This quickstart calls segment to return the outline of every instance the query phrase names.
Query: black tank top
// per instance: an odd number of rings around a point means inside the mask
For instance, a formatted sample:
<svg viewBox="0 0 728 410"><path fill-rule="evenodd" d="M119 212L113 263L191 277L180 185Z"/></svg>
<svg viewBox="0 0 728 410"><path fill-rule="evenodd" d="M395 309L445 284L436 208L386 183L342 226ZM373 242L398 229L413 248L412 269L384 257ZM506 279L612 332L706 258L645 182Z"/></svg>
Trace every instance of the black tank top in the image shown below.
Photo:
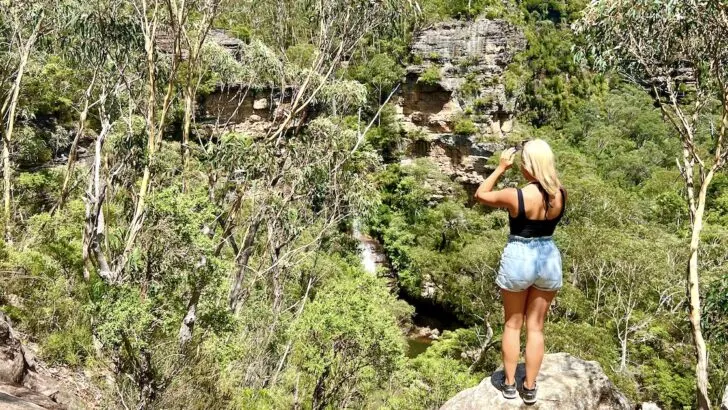
<svg viewBox="0 0 728 410"><path fill-rule="evenodd" d="M558 216L552 219L536 220L531 220L526 217L522 190L517 188L518 204L518 215L514 218L509 215L510 234L521 237L530 238L552 236L557 225L563 216L566 206L566 193L564 189L560 188L562 196L562 209ZM540 185L539 188L545 195Z"/></svg>

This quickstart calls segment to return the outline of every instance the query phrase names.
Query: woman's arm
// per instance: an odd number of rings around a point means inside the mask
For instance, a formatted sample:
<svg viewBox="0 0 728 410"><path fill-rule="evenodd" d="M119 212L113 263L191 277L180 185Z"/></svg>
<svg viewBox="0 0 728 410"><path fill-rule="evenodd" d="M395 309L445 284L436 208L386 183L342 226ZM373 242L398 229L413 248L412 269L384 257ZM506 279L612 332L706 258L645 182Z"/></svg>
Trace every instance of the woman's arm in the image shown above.
<svg viewBox="0 0 728 410"><path fill-rule="evenodd" d="M516 190L512 188L496 191L492 191L497 182L504 173L512 166L516 149L510 147L501 154L499 165L493 173L480 185L475 194L475 198L478 202L491 207L508 209L512 214L517 212L517 195Z"/></svg>

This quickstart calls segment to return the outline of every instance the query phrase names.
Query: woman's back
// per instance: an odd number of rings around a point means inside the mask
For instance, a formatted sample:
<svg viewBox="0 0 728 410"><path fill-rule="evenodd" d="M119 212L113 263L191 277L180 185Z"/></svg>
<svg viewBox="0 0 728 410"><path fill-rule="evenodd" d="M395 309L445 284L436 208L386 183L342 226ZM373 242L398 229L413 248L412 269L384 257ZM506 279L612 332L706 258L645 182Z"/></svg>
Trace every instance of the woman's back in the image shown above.
<svg viewBox="0 0 728 410"><path fill-rule="evenodd" d="M512 212L509 212L510 232L511 235L525 238L546 237L553 235L555 229L563 215L566 204L566 198L565 191L562 187L558 193L551 198L549 196L538 183L532 183L524 188L516 190L518 207L514 216Z"/></svg>
<svg viewBox="0 0 728 410"><path fill-rule="evenodd" d="M564 199L563 190L552 199L548 211L546 208L544 201L544 195L536 183L531 183L521 189L523 196L526 218L530 220L534 220L555 219L560 215L564 206Z"/></svg>

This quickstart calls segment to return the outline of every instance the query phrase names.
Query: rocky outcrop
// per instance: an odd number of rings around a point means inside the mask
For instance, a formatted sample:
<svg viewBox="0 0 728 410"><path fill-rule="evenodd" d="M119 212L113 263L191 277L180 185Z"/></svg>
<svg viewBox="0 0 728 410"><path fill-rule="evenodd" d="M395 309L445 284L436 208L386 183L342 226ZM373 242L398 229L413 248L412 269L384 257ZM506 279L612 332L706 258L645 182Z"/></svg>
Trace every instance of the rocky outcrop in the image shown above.
<svg viewBox="0 0 728 410"><path fill-rule="evenodd" d="M439 339L441 334L440 330L436 328L425 327L421 327L413 325L407 333L407 337L410 339L423 340L430 341Z"/></svg>
<svg viewBox="0 0 728 410"><path fill-rule="evenodd" d="M511 130L516 101L507 95L502 77L505 69L515 54L526 47L525 36L517 27L503 20L479 19L471 22L457 21L441 23L419 32L412 47L412 52L419 63L409 66L402 93L398 101L399 111L403 118L405 129L415 132L418 128L435 133L448 133L454 131L454 123L468 113L480 134L487 133L500 135Z"/></svg>
<svg viewBox="0 0 728 410"><path fill-rule="evenodd" d="M728 410L728 384L725 389L724 393L722 397L721 410Z"/></svg>
<svg viewBox="0 0 728 410"><path fill-rule="evenodd" d="M499 141L514 128L515 100L506 93L503 76L514 55L526 47L526 41L522 32L512 24L501 20L478 19L470 22L458 21L437 24L418 33L411 51L420 63L409 66L401 94L396 101L400 122L410 141L403 164L407 164L411 158L428 157L451 179L462 184L471 195L491 170L486 161L504 146Z"/></svg>
<svg viewBox="0 0 728 410"><path fill-rule="evenodd" d="M255 135L264 135L273 128L277 127L290 111L292 90L283 91L266 89L256 90L244 85L226 85L217 89L201 101L198 107L198 122L210 131L214 128L220 128ZM294 128L299 126L307 121L306 115L294 119L287 127Z"/></svg>
<svg viewBox="0 0 728 410"><path fill-rule="evenodd" d="M72 393L51 377L45 374L45 369L41 369L31 352L23 345L11 326L10 322L4 314L0 311L0 409L39 409L60 410L68 408L85 408L84 404ZM71 375L65 374L63 378L69 383L73 383Z"/></svg>
<svg viewBox="0 0 728 410"><path fill-rule="evenodd" d="M609 380L597 362L584 361L565 353L546 354L537 382L538 390L538 402L529 408L545 410L628 410L633 408L623 394L619 392ZM497 371L490 377L483 380L478 386L462 391L444 404L440 410L494 410L526 407L521 399L506 400L497 387L503 380L503 371ZM525 366L521 363L517 369L516 380L520 383L525 373Z"/></svg>
<svg viewBox="0 0 728 410"><path fill-rule="evenodd" d="M503 149L503 143L491 142L477 142L477 136L466 136L450 134L442 134L416 140L410 144L407 154L409 158L429 157L440 169L444 173L449 176L455 181L464 185L466 189L475 187L482 182L485 176L492 171L491 167L487 164L488 160L494 153Z"/></svg>

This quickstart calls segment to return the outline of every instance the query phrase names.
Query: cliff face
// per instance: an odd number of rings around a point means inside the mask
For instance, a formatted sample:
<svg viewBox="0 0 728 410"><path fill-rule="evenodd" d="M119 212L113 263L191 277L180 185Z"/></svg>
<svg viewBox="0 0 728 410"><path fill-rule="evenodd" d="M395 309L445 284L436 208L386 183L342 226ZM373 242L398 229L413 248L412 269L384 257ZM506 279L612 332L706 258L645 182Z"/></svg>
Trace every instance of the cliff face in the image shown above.
<svg viewBox="0 0 728 410"><path fill-rule="evenodd" d="M462 391L445 403L440 410L459 410L529 408L545 410L631 410L632 406L622 393L617 390L604 373L600 365L595 362L582 360L565 353L546 354L537 380L538 400L534 406L525 406L520 398L506 400L498 388L504 377L502 371L498 371L481 382L478 386ZM524 364L520 364L517 369L516 377L519 387L525 374Z"/></svg>
<svg viewBox="0 0 728 410"><path fill-rule="evenodd" d="M478 129L478 133L501 135L511 130L516 101L507 95L502 75L515 54L525 49L526 41L522 32L516 27L502 20L479 19L471 22L447 22L438 24L422 31L416 37L412 49L415 59L422 62L408 67L402 95L398 103L405 125L414 130L418 127L424 131L438 133L449 133L454 131L453 122L467 112Z"/></svg>
<svg viewBox="0 0 728 410"><path fill-rule="evenodd" d="M487 159L503 147L501 142L505 135L512 131L515 112L515 99L506 92L503 75L515 54L525 49L526 41L522 32L516 27L502 20L479 19L471 22L443 22L418 33L412 48L413 55L422 63L408 67L401 94L396 102L402 126L411 140L408 151L408 157L430 157L448 175L471 191L480 183L489 170L486 164Z"/></svg>

